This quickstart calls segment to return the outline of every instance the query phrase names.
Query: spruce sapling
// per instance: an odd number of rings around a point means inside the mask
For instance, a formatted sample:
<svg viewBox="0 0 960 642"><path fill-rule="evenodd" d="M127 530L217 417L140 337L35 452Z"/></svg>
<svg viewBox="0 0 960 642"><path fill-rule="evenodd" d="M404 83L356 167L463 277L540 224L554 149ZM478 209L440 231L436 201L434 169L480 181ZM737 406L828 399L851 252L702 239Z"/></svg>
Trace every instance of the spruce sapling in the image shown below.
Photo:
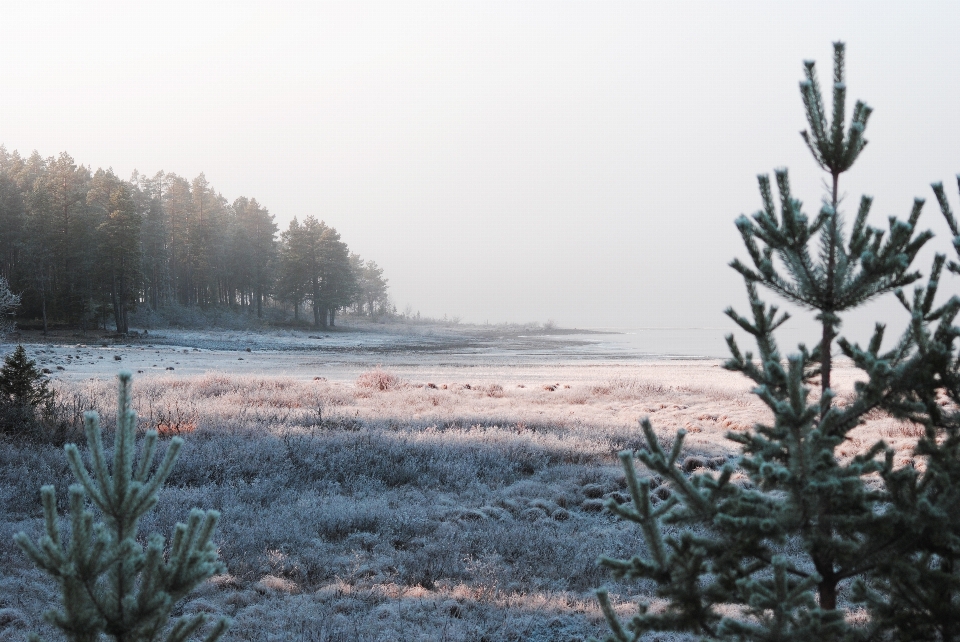
<svg viewBox="0 0 960 642"><path fill-rule="evenodd" d="M53 392L49 388L49 381L33 360L29 359L23 345L18 345L16 349L4 359L0 372L0 434L5 432L15 434L19 437L36 435L38 427L37 416L38 408L48 410L53 399Z"/></svg>
<svg viewBox="0 0 960 642"><path fill-rule="evenodd" d="M15 351L6 357L0 370L0 395L4 401L18 405L26 405L36 407L49 399L53 395L49 389L47 377L37 368L34 360L29 359L22 345L18 345Z"/></svg>
<svg viewBox="0 0 960 642"><path fill-rule="evenodd" d="M89 412L83 417L93 471L87 469L75 444L64 447L70 468L79 482L69 487L70 535L68 542L62 537L57 519L55 489L48 485L41 489L46 534L33 543L22 531L14 538L33 562L57 581L61 591L61 610L50 610L45 617L72 642L96 642L103 634L118 642L186 642L207 620L203 614L180 618L167 627L172 607L203 581L224 569L211 538L220 515L215 511L192 510L187 524L177 524L169 550L162 535L150 534L146 550L137 542L139 519L157 503L159 489L171 471L183 442L179 437L171 440L160 464L151 473L158 445L157 431L148 431L135 463L136 414L131 408L131 374L123 371L119 375L118 415L112 466L108 466L97 413ZM214 624L204 640L214 642L227 630L228 622L222 618ZM94 513L85 506L88 497L99 510L103 521L94 524Z"/></svg>
<svg viewBox="0 0 960 642"><path fill-rule="evenodd" d="M754 380L755 392L773 413L773 425L758 424L747 433L729 433L727 437L740 445L741 457L718 473L685 475L676 464L683 447L684 431L664 450L647 418L640 422L648 446L636 458L668 482L673 495L654 507L648 482L637 478L631 453L621 453L633 505L607 504L611 511L641 526L649 553L626 560L600 559L617 577L653 579L667 608L652 613L645 605L626 625L617 619L606 591L597 592L614 642L638 641L647 631L684 630L712 639L780 641L882 639L903 629L910 616L896 616L897 600L915 590L921 591L911 614L946 641L956 639L956 574L960 505L960 434L935 401L959 362L954 356L956 298L937 309L932 308L943 257L938 255L930 281L909 304L901 290L922 277L909 266L932 234L916 230L924 200L916 199L906 222L890 218L888 233L866 224L873 199L863 196L847 239L839 206L839 176L854 164L867 142L863 136L871 109L858 101L849 129L844 127L846 90L843 43L834 43L833 121L829 124L813 62L804 62L805 78L800 87L809 126L801 135L819 165L830 174L829 194L812 222L792 194L786 169L775 172L781 210L778 216L768 176L758 177L763 208L750 219L742 216L736 222L753 265L734 260L730 265L744 277L753 318L742 317L731 308L725 313L756 340L759 354L742 353L732 335L727 338L732 357L724 366ZM911 325L894 349L880 353L884 328L879 324L866 350L841 339L837 345L868 375L849 404L837 405L831 383L834 349L843 313L886 293L895 293L911 313ZM837 452L868 412L877 408L926 426L914 453L925 473L893 467L893 451L881 441L849 458ZM802 344L784 360L773 334L789 317L759 299L759 285L814 313L822 331L812 351ZM853 627L843 610L851 599L866 603L872 617L868 625ZM813 385L819 387L819 399L809 399ZM732 482L737 467L744 480Z"/></svg>

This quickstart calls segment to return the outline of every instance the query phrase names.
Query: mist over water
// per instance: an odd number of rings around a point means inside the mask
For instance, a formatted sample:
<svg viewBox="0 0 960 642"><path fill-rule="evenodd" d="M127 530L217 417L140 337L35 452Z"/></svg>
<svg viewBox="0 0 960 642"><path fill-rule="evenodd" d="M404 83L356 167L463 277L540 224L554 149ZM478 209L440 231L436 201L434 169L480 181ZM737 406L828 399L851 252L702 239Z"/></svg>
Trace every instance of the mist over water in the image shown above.
<svg viewBox="0 0 960 642"><path fill-rule="evenodd" d="M609 330L612 334L596 335L575 335L586 340L599 339L596 349L608 351L612 354L621 354L625 357L643 358L658 357L709 358L719 358L728 356L724 336L729 332L715 328L614 328Z"/></svg>
<svg viewBox="0 0 960 642"><path fill-rule="evenodd" d="M751 338L741 332L734 332L732 328L596 328L590 333L566 335L556 338L562 341L582 341L587 344L568 349L567 353L579 353L585 356L608 357L615 360L652 359L662 358L673 359L724 359L730 356L725 337L733 332L741 350L757 352ZM788 354L801 338L798 330L781 331L779 337ZM603 332L597 335L592 332Z"/></svg>

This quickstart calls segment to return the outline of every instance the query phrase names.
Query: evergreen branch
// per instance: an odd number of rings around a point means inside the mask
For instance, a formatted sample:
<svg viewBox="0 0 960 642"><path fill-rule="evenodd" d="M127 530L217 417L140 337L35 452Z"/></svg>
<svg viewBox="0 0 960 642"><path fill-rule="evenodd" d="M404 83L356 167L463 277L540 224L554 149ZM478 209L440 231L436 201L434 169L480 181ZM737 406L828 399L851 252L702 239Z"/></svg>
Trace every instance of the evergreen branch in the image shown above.
<svg viewBox="0 0 960 642"><path fill-rule="evenodd" d="M106 465L103 460L103 451L98 414L92 412L88 412L83 415L87 441L93 460L93 465L97 480L93 480L83 463L78 448L73 444L66 444L65 450L71 471L82 485L88 495L101 510L105 510L108 504L107 493L112 481L106 475Z"/></svg>
<svg viewBox="0 0 960 642"><path fill-rule="evenodd" d="M121 640L154 641L167 627L174 604L205 579L224 569L211 540L219 515L216 511L192 511L188 526L178 524L169 561L163 559L164 539L158 535L151 536L145 552L137 542L137 526L140 516L156 503L158 489L171 470L183 440L173 440L156 472L147 480L156 445L156 432L146 438L136 471L133 467L137 417L130 408L130 375L120 376L117 429L112 473L107 469L97 414L87 413L85 422L94 475L86 469L75 445L64 447L68 461L79 483L70 487L70 545L64 550L57 525L54 487L46 486L42 491L46 532L35 544L22 532L15 539L30 559L59 582L62 611L50 611L47 619L74 641L95 642L104 633ZM207 621L204 615L182 618L170 625L166 639L184 642ZM219 639L226 629L227 619L217 622L206 637L210 642ZM88 496L101 510L104 521L94 525L94 513L84 507Z"/></svg>
<svg viewBox="0 0 960 642"><path fill-rule="evenodd" d="M865 195L861 197L861 201L851 234L848 248L851 256L859 258L868 241L869 235L864 235L866 220L873 201L872 197Z"/></svg>
<svg viewBox="0 0 960 642"><path fill-rule="evenodd" d="M606 638L607 641L614 642L637 642L644 631L637 631L634 636L628 636L615 612L614 611L609 599L609 595L607 589L598 589L596 593L601 606L601 610L612 631L612 635ZM646 605L640 605L641 613L646 613Z"/></svg>
<svg viewBox="0 0 960 642"><path fill-rule="evenodd" d="M842 79L842 70L843 62L841 53L839 58L839 62L837 66L840 70L840 79L835 79L834 84L833 101L834 99L832 130L832 145L834 150L839 151L844 150L843 142L845 125L844 121L845 117L845 108L846 86Z"/></svg>
<svg viewBox="0 0 960 642"><path fill-rule="evenodd" d="M151 465L155 456L158 439L158 434L156 430L151 430L146 433L142 448L138 467L134 477L136 481L143 483L147 481L147 476Z"/></svg>
<svg viewBox="0 0 960 642"><path fill-rule="evenodd" d="M228 618L222 617L214 624L214 626L204 639L204 642L217 642L226 632L230 626L231 622Z"/></svg>
<svg viewBox="0 0 960 642"><path fill-rule="evenodd" d="M945 193L942 181L930 184L933 190L937 199L943 215L952 233L955 237L960 235L960 230ZM960 176L958 176L958 186L960 186Z"/></svg>
<svg viewBox="0 0 960 642"><path fill-rule="evenodd" d="M662 570L666 568L667 558L658 521L651 516L650 494L650 483L648 479L638 482L633 464L633 455L628 451L622 451L619 456L624 471L635 510L639 518L639 522L656 565Z"/></svg>

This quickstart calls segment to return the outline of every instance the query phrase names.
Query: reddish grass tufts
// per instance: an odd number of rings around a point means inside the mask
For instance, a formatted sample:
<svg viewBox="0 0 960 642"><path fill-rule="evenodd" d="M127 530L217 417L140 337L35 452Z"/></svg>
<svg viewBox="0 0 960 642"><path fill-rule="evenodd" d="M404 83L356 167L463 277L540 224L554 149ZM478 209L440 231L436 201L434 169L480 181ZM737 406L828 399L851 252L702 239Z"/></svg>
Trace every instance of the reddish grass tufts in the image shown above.
<svg viewBox="0 0 960 642"><path fill-rule="evenodd" d="M358 378L355 385L359 388L363 389L384 391L393 390L399 388L401 384L401 380L395 375L377 366L375 369L362 373Z"/></svg>
<svg viewBox="0 0 960 642"><path fill-rule="evenodd" d="M177 436L195 432L197 428L196 424L191 422L179 423L173 422L175 423L158 423L156 427L159 437L163 438Z"/></svg>
<svg viewBox="0 0 960 642"><path fill-rule="evenodd" d="M489 397L498 398L504 396L504 390L502 386L498 383L494 383L487 386L485 390L487 396Z"/></svg>

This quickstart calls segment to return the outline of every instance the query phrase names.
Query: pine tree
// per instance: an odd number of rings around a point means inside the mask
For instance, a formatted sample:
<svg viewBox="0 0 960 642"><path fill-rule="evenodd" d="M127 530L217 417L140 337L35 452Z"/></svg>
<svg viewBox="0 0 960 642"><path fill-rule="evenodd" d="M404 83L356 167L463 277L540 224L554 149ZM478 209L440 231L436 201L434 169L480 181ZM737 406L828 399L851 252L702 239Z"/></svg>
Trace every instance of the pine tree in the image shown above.
<svg viewBox="0 0 960 642"><path fill-rule="evenodd" d="M377 315L379 306L379 313L383 313L389 304L388 287L388 280L383 275L383 269L379 267L375 261L366 261L356 254L351 253L349 259L356 286L355 303L358 314L364 314L364 305L367 309L367 313L371 318Z"/></svg>
<svg viewBox="0 0 960 642"><path fill-rule="evenodd" d="M14 352L7 356L0 371L0 395L3 401L18 405L37 406L50 398L52 394L48 387L48 381L46 377L36 366L36 362L28 358L23 345L18 345Z"/></svg>
<svg viewBox="0 0 960 642"><path fill-rule="evenodd" d="M235 259L238 265L232 272L246 272L249 299L256 308L257 318L263 318L263 301L270 291L277 251L276 233L278 229L272 214L254 199L241 198L236 200L233 207L238 220L238 235L243 242L235 243Z"/></svg>
<svg viewBox="0 0 960 642"><path fill-rule="evenodd" d="M314 303L315 309L319 306L323 318L321 325L335 326L335 319L337 310L347 306L358 296L358 290L356 277L349 260L349 249L341 239L340 235L333 227L327 227L320 236L321 260L321 277L319 293L319 300Z"/></svg>
<svg viewBox="0 0 960 642"><path fill-rule="evenodd" d="M115 327L119 334L126 334L129 330L128 316L130 307L136 304L142 273L140 238L142 218L137 210L129 185L123 182L119 182L109 195L107 215L99 227L101 243L101 252L106 288L109 295L114 314Z"/></svg>
<svg viewBox="0 0 960 642"><path fill-rule="evenodd" d="M158 443L157 431L148 431L135 463L136 414L131 408L131 373L121 372L119 378L118 417L112 466L108 466L97 413L88 412L83 419L92 462L92 472L84 464L78 448L72 443L65 447L68 463L79 483L70 486L70 540L64 541L58 524L55 489L49 485L41 488L46 534L34 543L22 531L14 538L33 562L57 581L61 591L61 608L45 615L72 642L97 642L103 634L118 642L185 642L205 624L206 616L202 614L177 619L172 626L167 626L173 606L204 580L224 569L211 538L220 515L215 511L192 510L187 524L178 524L169 546L160 534L150 534L145 551L138 541L139 519L157 503L159 489L171 471L183 442L179 437L172 439L159 466L151 473ZM220 618L205 637L206 642L216 642L225 632L229 622ZM102 515L102 522L94 524L94 513L86 507L88 497Z"/></svg>
<svg viewBox="0 0 960 642"><path fill-rule="evenodd" d="M49 389L47 377L36 367L35 361L29 359L22 345L18 345L14 351L4 359L3 365L0 369L0 433L14 434L18 437L35 437L38 433L38 411L47 410L53 398L53 392Z"/></svg>
<svg viewBox="0 0 960 642"><path fill-rule="evenodd" d="M890 394L882 407L895 416L912 421L924 429L913 452L921 459L921 466L886 467L880 472L888 490L886 510L888 532L899 536L903 544L897 554L879 560L879 572L859 579L853 586L854 598L869 607L872 632L892 631L898 639L925 640L960 640L960 353L956 346L960 331L953 323L960 311L960 298L954 296L940 307L933 307L946 256L936 255L927 287L915 289L912 303L901 291L896 294L912 319L905 336L895 349L880 357L875 351L841 341L841 348L864 370L880 371L871 376L871 384L884 377L889 381ZM933 189L953 236L953 247L960 259L960 231L941 183L933 183ZM960 264L952 260L946 267L951 272L960 275ZM873 365L886 362L888 370Z"/></svg>
<svg viewBox="0 0 960 642"><path fill-rule="evenodd" d="M295 322L299 320L299 310L307 295L310 278L308 273L309 263L308 259L310 245L304 225L301 225L295 216L289 224L288 229L281 234L279 276L277 286L277 293L280 298L292 304Z"/></svg>
<svg viewBox="0 0 960 642"><path fill-rule="evenodd" d="M804 62L805 80L799 85L810 129L801 134L818 164L830 175L829 194L811 222L791 192L786 169L775 172L781 210L778 215L768 176L758 177L763 209L736 222L753 265L734 260L730 265L745 278L752 319L728 309L725 313L756 340L759 355L741 352L732 335L727 338L732 357L724 366L755 381L755 392L773 413L773 425L758 424L749 432L727 434L741 449L740 457L718 473L684 474L676 464L683 448L684 430L664 449L647 418L641 421L647 447L635 456L667 484L672 494L659 504L650 494L652 480L637 478L631 453L620 453L633 505L608 504L611 511L641 526L649 553L628 560L600 559L618 577L651 579L668 607L654 614L645 606L625 625L615 616L606 591L597 592L612 631L607 640L639 640L647 631L686 630L708 638L775 641L889 639L906 631L908 624L924 634L892 639L958 639L957 572L960 549L960 431L957 413L949 414L940 403L944 394L956 404L960 392L953 322L960 304L955 297L937 309L933 306L944 257L937 255L929 281L909 302L901 289L922 278L910 265L932 233L916 231L924 200L916 199L907 221L890 218L888 233L867 224L872 198L863 196L847 238L839 205L839 177L854 164L865 146L864 131L872 109L857 101L849 129L845 125L844 44L834 43L833 115L829 123L813 61ZM913 454L918 466L894 468L893 451L881 441L852 458L841 457L838 448L875 408L918 423L926 430ZM866 349L838 337L842 314L885 293L895 293L912 316L908 329L892 349L880 352L885 328L879 323ZM803 344L784 360L773 333L789 316L759 299L760 286L815 314L822 331L812 351ZM831 383L835 344L868 375L849 404L837 405ZM854 628L844 615L852 599L869 608L869 624ZM738 468L747 483L731 481ZM819 398L810 399L812 386L819 387Z"/></svg>

